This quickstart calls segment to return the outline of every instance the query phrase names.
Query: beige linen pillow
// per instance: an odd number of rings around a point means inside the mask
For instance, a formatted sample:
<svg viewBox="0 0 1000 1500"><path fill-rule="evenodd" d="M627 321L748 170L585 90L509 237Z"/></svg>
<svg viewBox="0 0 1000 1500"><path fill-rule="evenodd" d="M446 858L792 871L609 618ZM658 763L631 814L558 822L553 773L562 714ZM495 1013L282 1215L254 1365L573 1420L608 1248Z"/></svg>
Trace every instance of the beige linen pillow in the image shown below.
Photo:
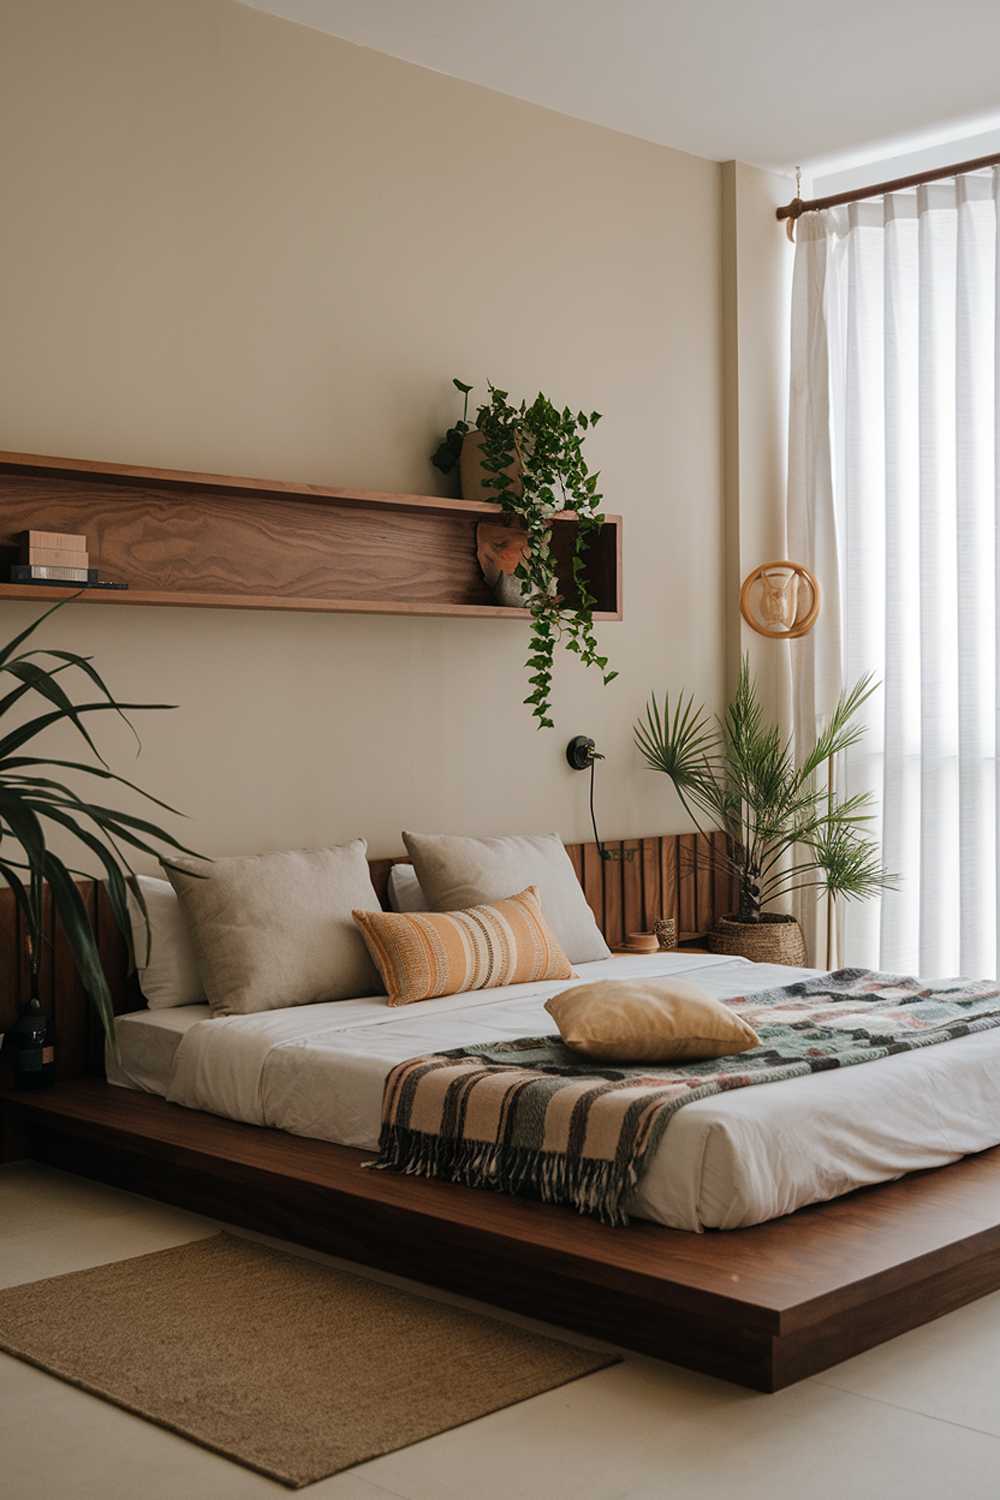
<svg viewBox="0 0 1000 1500"><path fill-rule="evenodd" d="M732 1008L717 1000L694 983L666 978L605 980L566 990L546 1001L545 1008L554 1019L566 1046L590 1058L627 1063L688 1062L736 1054L760 1045L758 1035Z"/></svg>
<svg viewBox="0 0 1000 1500"><path fill-rule="evenodd" d="M390 909L396 913L421 912L428 910L428 903L421 888L413 864L397 863L390 870L387 887Z"/></svg>
<svg viewBox="0 0 1000 1500"><path fill-rule="evenodd" d="M556 834L479 837L417 834L404 831L403 838L430 908L439 912L459 910L509 897L532 884L537 888L544 916L571 964L607 959L611 953L601 934L561 839Z"/></svg>
<svg viewBox="0 0 1000 1500"><path fill-rule="evenodd" d="M127 900L139 986L149 1009L163 1009L204 1002L205 997L198 966L187 923L176 892L167 880L139 875L137 880L146 904L148 925L130 888Z"/></svg>
<svg viewBox="0 0 1000 1500"><path fill-rule="evenodd" d="M351 914L354 909L381 910L370 876L364 839L343 846L220 859L210 862L178 860L165 869L183 908L212 1016L244 1014L382 992L379 978Z"/></svg>
<svg viewBox="0 0 1000 1500"><path fill-rule="evenodd" d="M390 1006L403 1005L440 996L521 983L570 978L574 972L542 915L535 888L531 888L496 903L448 913L417 912L403 913L355 911L354 916L383 978Z"/></svg>

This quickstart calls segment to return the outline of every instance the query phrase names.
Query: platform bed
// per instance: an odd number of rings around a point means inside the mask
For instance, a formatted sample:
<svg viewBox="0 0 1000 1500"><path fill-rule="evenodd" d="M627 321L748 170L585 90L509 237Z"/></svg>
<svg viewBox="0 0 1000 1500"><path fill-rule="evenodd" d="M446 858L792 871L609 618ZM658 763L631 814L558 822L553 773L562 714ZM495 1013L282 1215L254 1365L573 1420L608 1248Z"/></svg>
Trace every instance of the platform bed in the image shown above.
<svg viewBox="0 0 1000 1500"><path fill-rule="evenodd" d="M0 1053L0 1162L28 1157L117 1186L519 1312L759 1390L775 1391L1000 1288L1000 1146L941 1168L861 1190L756 1227L695 1234L638 1221L615 1230L572 1212L439 1182L362 1170L371 1153L233 1121L109 1084L100 1076L101 1040L58 929L53 929L43 965L42 999L55 1020L59 1081L48 1091L18 1095L2 1087L5 1060ZM570 850L586 893L609 939L659 908L675 911L687 931L711 921L729 897L697 869L698 845L685 837L630 841L613 867L603 868L592 845ZM87 882L82 893L94 920L118 1013L142 1007L101 887ZM5 891L0 894L0 1031L9 1021L26 981L17 913ZM390 861L371 867L381 893ZM679 879L685 862L697 865L691 881Z"/></svg>
<svg viewBox="0 0 1000 1500"><path fill-rule="evenodd" d="M123 1188L466 1295L762 1391L776 1391L1000 1287L1000 1147L947 1167L858 1192L755 1228L698 1235L641 1223L614 1230L565 1210L435 1182L364 1171L366 1153L223 1119L84 1077L35 1095L3 1095L9 1155L22 1155Z"/></svg>

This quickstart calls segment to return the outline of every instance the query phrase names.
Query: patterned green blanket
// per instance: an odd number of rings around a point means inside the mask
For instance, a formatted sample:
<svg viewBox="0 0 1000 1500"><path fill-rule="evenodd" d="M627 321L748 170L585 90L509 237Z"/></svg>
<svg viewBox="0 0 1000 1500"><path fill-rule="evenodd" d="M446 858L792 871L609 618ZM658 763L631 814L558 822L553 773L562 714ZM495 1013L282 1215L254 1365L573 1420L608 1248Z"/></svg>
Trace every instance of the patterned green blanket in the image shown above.
<svg viewBox="0 0 1000 1500"><path fill-rule="evenodd" d="M612 1225L628 1223L623 1205L652 1158L670 1118L684 1105L726 1091L875 1061L1000 1026L1000 987L993 981L921 980L844 968L836 972L730 1000L761 1037L761 1046L738 1055L692 1064L632 1067L595 1065L566 1049L556 1035L455 1049L406 1061L393 1069L385 1084L379 1157L374 1166L571 1205Z"/></svg>

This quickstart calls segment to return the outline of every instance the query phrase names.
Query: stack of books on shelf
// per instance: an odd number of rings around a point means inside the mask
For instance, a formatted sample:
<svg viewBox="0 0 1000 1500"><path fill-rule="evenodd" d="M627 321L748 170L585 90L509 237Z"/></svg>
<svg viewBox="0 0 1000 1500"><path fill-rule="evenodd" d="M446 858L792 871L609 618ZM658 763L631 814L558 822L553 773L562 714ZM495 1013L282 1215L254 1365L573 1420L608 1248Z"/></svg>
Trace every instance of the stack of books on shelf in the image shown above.
<svg viewBox="0 0 1000 1500"><path fill-rule="evenodd" d="M22 532L20 539L19 562L11 566L10 581L14 583L83 588L124 588L125 585L99 580L98 569L90 567L86 536L82 534L34 530Z"/></svg>

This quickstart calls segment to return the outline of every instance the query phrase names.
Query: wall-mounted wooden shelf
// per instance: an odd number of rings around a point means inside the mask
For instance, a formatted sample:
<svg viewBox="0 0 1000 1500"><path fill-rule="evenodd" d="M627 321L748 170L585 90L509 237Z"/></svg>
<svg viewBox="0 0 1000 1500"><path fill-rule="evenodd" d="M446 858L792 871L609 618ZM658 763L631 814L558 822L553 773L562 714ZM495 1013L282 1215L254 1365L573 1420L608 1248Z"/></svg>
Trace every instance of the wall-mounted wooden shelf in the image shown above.
<svg viewBox="0 0 1000 1500"><path fill-rule="evenodd" d="M77 596L86 603L525 619L528 611L497 606L483 580L476 557L476 524L501 516L497 505L429 496L336 488L0 452L0 579L7 576L19 532L32 528L85 533L92 565L130 587L122 591L83 590ZM588 581L598 601L595 619L621 619L621 517L609 516L588 553ZM74 595L74 589L0 583L0 599L44 603ZM569 562L576 522L569 512L554 519L554 544L565 589L569 592Z"/></svg>

